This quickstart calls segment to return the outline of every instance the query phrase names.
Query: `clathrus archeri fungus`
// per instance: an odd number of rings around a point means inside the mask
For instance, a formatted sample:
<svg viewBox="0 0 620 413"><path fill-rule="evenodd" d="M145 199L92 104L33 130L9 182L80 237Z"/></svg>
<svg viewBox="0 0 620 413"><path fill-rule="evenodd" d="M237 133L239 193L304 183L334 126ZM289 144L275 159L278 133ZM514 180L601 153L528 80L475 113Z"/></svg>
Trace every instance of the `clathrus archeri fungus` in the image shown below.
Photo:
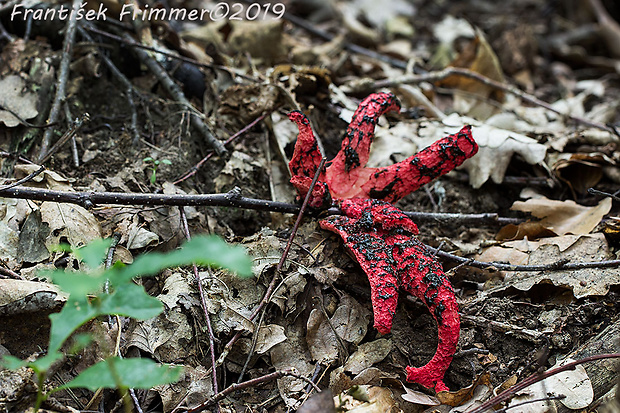
<svg viewBox="0 0 620 413"><path fill-rule="evenodd" d="M447 136L405 160L387 167L373 168L366 167L377 121L384 112L401 109L398 101L392 94L379 93L368 96L358 107L347 130L339 153L319 174L319 179L313 190L309 205L316 208L327 208L334 202L340 207L345 216L332 216L320 222L321 227L337 233L365 272L370 282L375 327L382 334L389 333L397 305L398 289L401 288L423 301L438 324L438 344L436 353L427 364L418 368L407 366L407 380L439 391L448 390L442 380L455 352L459 336L460 322L456 300L452 287L441 266L417 238L418 227L400 210L391 204L436 178L454 169L477 152L478 147L471 134L471 127L465 126L456 134ZM289 113L289 118L298 125L299 133L293 156L289 164L292 174L291 181L302 197L307 194L322 157L308 120L300 111Z"/></svg>

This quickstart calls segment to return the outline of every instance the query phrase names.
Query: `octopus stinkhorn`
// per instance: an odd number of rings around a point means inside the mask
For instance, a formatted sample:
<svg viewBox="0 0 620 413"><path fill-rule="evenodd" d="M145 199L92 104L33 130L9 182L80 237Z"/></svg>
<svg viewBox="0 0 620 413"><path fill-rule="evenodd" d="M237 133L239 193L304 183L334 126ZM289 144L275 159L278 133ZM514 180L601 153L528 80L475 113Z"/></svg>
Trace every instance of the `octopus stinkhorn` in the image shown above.
<svg viewBox="0 0 620 413"><path fill-rule="evenodd" d="M471 127L465 126L457 133L444 138L405 160L387 167L373 168L366 167L377 121L381 115L390 110L398 111L401 107L393 94L377 93L364 99L355 113L343 140L340 152L319 174L318 181L312 190L310 207L325 208L336 202L345 216L332 216L320 222L321 227L339 235L367 275L370 283L375 327L382 335L390 331L400 288L422 300L438 324L438 344L436 353L427 364L418 368L407 366L407 380L439 391L448 390L443 380L457 346L460 328L457 302L451 285L440 265L417 238L418 228L408 216L391 204L436 178L452 170L477 152L478 147L471 134ZM289 113L289 118L298 125L299 133L293 156L289 164L292 174L291 182L297 189L301 197L307 194L320 163L321 155L308 120L300 111Z"/></svg>

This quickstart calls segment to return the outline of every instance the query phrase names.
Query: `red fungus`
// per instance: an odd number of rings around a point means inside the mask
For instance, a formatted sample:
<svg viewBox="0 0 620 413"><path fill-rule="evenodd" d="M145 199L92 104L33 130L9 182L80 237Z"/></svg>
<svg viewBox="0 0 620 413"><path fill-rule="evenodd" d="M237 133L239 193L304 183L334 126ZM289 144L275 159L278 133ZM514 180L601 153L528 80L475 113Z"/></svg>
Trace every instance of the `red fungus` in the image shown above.
<svg viewBox="0 0 620 413"><path fill-rule="evenodd" d="M437 391L448 390L442 380L455 352L459 336L460 320L455 296L451 286L440 265L417 238L417 227L404 213L390 204L378 200L355 199L341 201L341 208L347 216L333 216L321 221L321 227L339 234L348 248L369 278L374 316L374 327L383 334L390 332L398 298L399 287L423 301L436 321L438 328L438 344L436 353L426 365L419 368L407 367L407 380L429 387L434 387Z"/></svg>
<svg viewBox="0 0 620 413"><path fill-rule="evenodd" d="M380 115L390 110L398 110L401 106L392 94L381 93L370 95L359 105L348 128L339 153L319 175L319 180L313 191L310 205L317 208L328 208L334 198L346 216L333 216L321 221L321 227L339 234L368 277L370 283L375 327L382 334L390 332L398 298L398 288L402 288L423 301L438 324L438 344L436 353L427 364L418 368L407 366L407 380L441 391L448 389L442 380L457 347L460 327L457 302L451 286L440 265L417 238L418 226L401 211L387 202L395 202L423 185L455 168L477 152L478 148L471 134L471 128L467 125L459 132L438 141L402 162L384 168L366 168L371 144L374 138L374 128ZM321 155L308 120L302 113L295 111L288 117L298 125L299 133L293 156L289 164L293 176L291 181L302 197L306 195L321 160Z"/></svg>

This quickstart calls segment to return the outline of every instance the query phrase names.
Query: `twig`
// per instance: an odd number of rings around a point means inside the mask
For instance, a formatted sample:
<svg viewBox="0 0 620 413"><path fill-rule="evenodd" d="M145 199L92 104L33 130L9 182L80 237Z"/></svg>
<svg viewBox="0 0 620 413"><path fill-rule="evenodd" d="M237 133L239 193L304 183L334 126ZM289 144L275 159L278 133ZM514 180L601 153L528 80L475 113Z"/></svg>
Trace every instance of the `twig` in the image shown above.
<svg viewBox="0 0 620 413"><path fill-rule="evenodd" d="M461 315L461 320L480 327L491 327L493 330L510 335L515 337L537 342L543 335L543 333L507 323L487 319L479 316Z"/></svg>
<svg viewBox="0 0 620 413"><path fill-rule="evenodd" d="M201 160L181 177L173 182L175 185L195 175L205 162L212 157L213 153L211 152ZM240 130L225 141L222 145L226 146L235 140L265 118L268 114L263 114Z"/></svg>
<svg viewBox="0 0 620 413"><path fill-rule="evenodd" d="M66 96L66 85L68 80L70 69L70 65L72 54L72 49L74 44L77 25L77 19L68 19L63 45L63 49L56 89L56 94L50 112L48 119L48 123L56 123L60 115L61 108ZM39 163L43 163L42 159L48 154L53 135L54 130L50 128L45 130L42 141L38 159ZM72 13L75 15L81 6L81 0L73 0Z"/></svg>
<svg viewBox="0 0 620 413"><path fill-rule="evenodd" d="M16 159L27 164L33 164L35 163L26 158L20 155L14 154L16 153L11 153L4 151L0 151L0 157L7 158L11 158Z"/></svg>
<svg viewBox="0 0 620 413"><path fill-rule="evenodd" d="M611 198L612 199L616 201L620 201L620 196L619 198L616 194L612 194L597 190L593 188L589 188L587 191L589 194L602 196Z"/></svg>
<svg viewBox="0 0 620 413"><path fill-rule="evenodd" d="M466 263L467 265L479 268L487 268L492 267L504 271L548 271L571 270L576 270L590 268L603 268L616 267L620 266L620 260L595 261L591 262L572 263L561 261L555 263L535 265L516 265L492 262L483 262L462 257L442 251L438 251L436 255L445 259L462 263ZM427 245L425 246L433 253L436 249Z"/></svg>
<svg viewBox="0 0 620 413"><path fill-rule="evenodd" d="M90 207L97 205L112 204L124 205L171 206L223 206L286 213L298 213L301 207L296 204L243 197L239 193L238 188L227 193L220 194L187 195L177 194L171 195L159 194L104 192L73 192L24 187L17 187L4 190L0 189L0 195L9 198L18 198L69 203ZM495 213L469 214L405 212L410 218L419 222L461 223L490 224L517 224L524 221L520 219L500 217ZM334 215L341 215L342 211L337 208L329 208L326 213ZM315 216L321 214L323 210L309 210L308 215Z"/></svg>
<svg viewBox="0 0 620 413"><path fill-rule="evenodd" d="M15 187L27 182L31 180L35 177L43 172L46 168L42 166L37 170L35 171L23 178L13 183L3 187L0 187L0 191Z"/></svg>
<svg viewBox="0 0 620 413"><path fill-rule="evenodd" d="M5 277L14 279L23 280L24 278L20 275L13 271L1 265L0 266L0 275Z"/></svg>
<svg viewBox="0 0 620 413"><path fill-rule="evenodd" d="M129 193L101 192L79 192L59 191L18 186L6 189L0 189L0 196L8 198L16 198L76 204L89 208L101 204L140 205L157 206L161 205L176 206L224 206L285 213L297 213L302 209L298 205L280 202L242 197L237 189L224 194L180 195ZM493 267L499 270L508 271L541 271L574 270L589 268L604 268L620 266L620 260L613 260L578 263L559 262L541 265L515 265L491 262L483 262L462 257L439 250L436 255L442 258L480 268L486 268ZM498 218L496 214L470 214L472 215L405 212L414 219L426 218L426 220L442 220L447 216L455 222L461 219L466 222L471 219L481 222L516 222L511 218ZM328 213L343 214L339 209L328 209ZM310 215L317 215L322 211L311 211ZM432 252L436 251L434 247L426 246Z"/></svg>
<svg viewBox="0 0 620 413"><path fill-rule="evenodd" d="M270 300L276 285L277 276L278 276L283 266L302 218L305 210L310 199L312 191L318 180L320 174L327 159L323 157L314 176L302 205L288 241L278 264L274 275L261 301L256 309L252 313L249 318L252 322ZM232 348L232 347L241 336L242 332L238 331L226 345L218 361L219 366L225 359Z"/></svg>
<svg viewBox="0 0 620 413"><path fill-rule="evenodd" d="M135 90L133 86L126 76L122 73L105 53L100 53L99 55L112 74L122 85L125 89L128 104L131 109L131 122L129 128L133 137L132 142L134 146L137 145L140 139L137 122L137 111L134 102L133 97ZM90 35L81 25L78 29L82 37L90 42L94 43L94 39ZM90 27L90 24L85 23L86 27Z"/></svg>
<svg viewBox="0 0 620 413"><path fill-rule="evenodd" d="M548 397L529 400L510 406L497 410L494 411L494 413L504 413L509 410L529 404L536 403L544 401L561 400L566 398L566 395L559 395L555 396L550 396Z"/></svg>
<svg viewBox="0 0 620 413"><path fill-rule="evenodd" d="M126 42L132 46L140 61L146 65L159 81L167 92L179 103L189 111L191 125L198 130L209 146L213 148L218 155L222 155L228 152L220 141L216 138L208 127L198 114L197 111L185 96L180 88L171 78L162 66L146 51L140 48L136 47L138 43L132 39L128 33L123 35Z"/></svg>
<svg viewBox="0 0 620 413"><path fill-rule="evenodd" d="M208 332L209 340L212 371L213 389L214 393L218 393L218 384L216 370L215 345L215 338L211 323L210 317L207 308L206 298L202 286L202 282L196 264L193 262L193 270L197 285L206 322ZM184 233L187 241L191 241L191 236L188 225L187 218L184 208L180 207L179 209ZM215 408L219 412L219 406Z"/></svg>
<svg viewBox="0 0 620 413"><path fill-rule="evenodd" d="M516 87L496 81L478 73L465 68L453 67L448 67L443 70L421 74L415 74L405 75L388 79L375 81L362 82L358 85L365 90L373 89L378 89L398 86L402 84L417 84L423 82L434 82L446 79L447 77L455 75L473 79L483 84L512 94L530 103L544 108L563 117L567 118L579 123L615 134L614 129L606 125L588 120L580 117L564 113L556 109L548 103L541 100L532 95L522 91ZM354 85L351 89L359 92Z"/></svg>
<svg viewBox="0 0 620 413"><path fill-rule="evenodd" d="M466 413L481 413L488 410L494 406L507 400L518 392L531 385L561 372L571 370L575 368L578 365L598 360L612 358L620 358L620 353L613 353L609 354L603 354L591 356L583 359L571 362L540 374L536 373L528 377L520 383L515 385L472 410Z"/></svg>
<svg viewBox="0 0 620 413"><path fill-rule="evenodd" d="M77 119L71 124L69 128L58 140L44 155L42 151L41 152L38 163L42 164L46 162L52 156L70 139L74 138L75 135L85 122L90 119L89 113L84 113L81 117Z"/></svg>
<svg viewBox="0 0 620 413"><path fill-rule="evenodd" d="M287 376L291 376L311 383L316 390L320 392L320 388L310 381L310 379L300 375L295 368L290 368L292 369L281 370L253 379L240 383L236 383L231 385L219 393L216 394L200 405L196 407L187 410L187 413L194 413L204 411L210 406L226 397L230 394L238 390L256 386L265 383Z"/></svg>

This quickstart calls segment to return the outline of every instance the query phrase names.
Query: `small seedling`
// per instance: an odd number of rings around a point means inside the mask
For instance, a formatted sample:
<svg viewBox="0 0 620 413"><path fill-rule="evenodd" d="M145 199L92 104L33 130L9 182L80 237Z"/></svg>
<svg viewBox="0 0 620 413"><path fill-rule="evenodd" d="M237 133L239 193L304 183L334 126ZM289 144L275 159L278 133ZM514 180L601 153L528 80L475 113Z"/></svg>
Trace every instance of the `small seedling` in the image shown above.
<svg viewBox="0 0 620 413"><path fill-rule="evenodd" d="M157 175L157 170L160 164L172 165L171 161L167 159L158 160L151 157L147 157L143 159L143 163L144 162L150 165L149 168L150 168L152 172L150 178L150 182L153 186L155 183L157 178L156 173Z"/></svg>
<svg viewBox="0 0 620 413"><path fill-rule="evenodd" d="M81 326L97 317L104 315L120 315L140 320L145 320L156 316L163 311L163 305L158 299L148 295L142 287L133 282L133 277L154 275L166 268L195 263L200 265L226 268L242 276L251 276L251 261L242 248L230 246L216 236L194 237L180 249L167 253L150 253L137 257L132 265L126 266L118 262L106 270L101 265L110 244L110 240L98 240L73 252L91 271L54 271L46 273L63 291L69 294L66 303L60 313L50 314L51 328L47 355L32 362L26 362L12 356L6 356L0 360L0 365L13 370L25 367L31 368L36 375L38 386L35 413L50 395L60 390L72 388L86 388L92 390L103 388L116 388L120 392L126 408L130 409L129 389L149 389L155 386L178 381L182 368L158 364L152 360L143 358L121 358L113 355L85 370L68 383L44 392L44 386L48 370L53 363L65 357L61 349L64 342ZM75 341L79 348L88 345L88 338L78 334ZM102 292L105 283L109 283L109 293Z"/></svg>

